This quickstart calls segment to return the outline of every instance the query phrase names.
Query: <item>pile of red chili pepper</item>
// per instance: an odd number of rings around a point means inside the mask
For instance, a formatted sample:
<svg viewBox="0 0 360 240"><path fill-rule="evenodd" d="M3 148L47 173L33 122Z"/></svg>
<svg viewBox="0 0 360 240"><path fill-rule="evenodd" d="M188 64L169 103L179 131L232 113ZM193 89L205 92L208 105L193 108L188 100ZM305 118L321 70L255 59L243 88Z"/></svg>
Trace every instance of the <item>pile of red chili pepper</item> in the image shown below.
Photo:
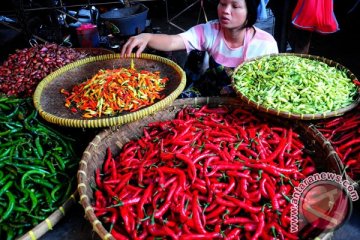
<svg viewBox="0 0 360 240"><path fill-rule="evenodd" d="M290 232L290 200L294 188L304 178L315 171L313 159L304 151L304 144L294 129L271 124L243 109L230 110L225 107L211 108L204 106L200 108L185 108L179 111L175 119L166 121L150 123L144 130L144 137L128 142L117 155L113 154L109 147L102 168L95 171L96 186L93 206L96 215L106 226L111 234L117 239L147 239L151 237L157 237L173 239L271 239L297 239L298 237Z"/></svg>
<svg viewBox="0 0 360 240"><path fill-rule="evenodd" d="M324 120L316 124L319 131L330 141L338 155L342 161L345 167L347 174L354 180L360 180L360 113L360 105L358 107L342 116L334 118Z"/></svg>
<svg viewBox="0 0 360 240"><path fill-rule="evenodd" d="M74 86L70 93L66 89L61 89L61 91L66 97L65 106L71 109L72 112L83 111L82 117L86 118L101 117L102 115L113 116L123 111L135 111L143 107L153 104L155 100L163 98L160 94L161 91L165 89L166 82L169 81L167 77L161 78L159 71L152 72L145 70L137 71L132 63L129 68L124 68L100 70L91 78L86 81Z"/></svg>

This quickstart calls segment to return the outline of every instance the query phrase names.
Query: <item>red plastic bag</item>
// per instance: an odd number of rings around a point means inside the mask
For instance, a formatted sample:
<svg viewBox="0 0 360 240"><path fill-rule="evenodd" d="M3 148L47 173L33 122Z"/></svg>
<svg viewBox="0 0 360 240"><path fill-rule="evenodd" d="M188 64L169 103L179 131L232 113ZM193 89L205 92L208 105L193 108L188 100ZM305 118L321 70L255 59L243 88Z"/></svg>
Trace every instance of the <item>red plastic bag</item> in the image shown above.
<svg viewBox="0 0 360 240"><path fill-rule="evenodd" d="M298 0L297 4L292 14L292 23L298 28L310 31L315 31L321 33L333 33L339 30L338 24L333 10L333 0Z"/></svg>

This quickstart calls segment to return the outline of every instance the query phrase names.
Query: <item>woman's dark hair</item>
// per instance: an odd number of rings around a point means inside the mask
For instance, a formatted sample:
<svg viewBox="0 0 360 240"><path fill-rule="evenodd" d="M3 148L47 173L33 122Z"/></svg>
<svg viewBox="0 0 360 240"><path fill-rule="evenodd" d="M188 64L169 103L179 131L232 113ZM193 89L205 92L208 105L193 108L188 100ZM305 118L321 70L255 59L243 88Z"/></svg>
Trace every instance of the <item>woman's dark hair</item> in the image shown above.
<svg viewBox="0 0 360 240"><path fill-rule="evenodd" d="M245 22L244 28L252 27L256 22L257 18L257 10L260 3L260 0L245 0L246 6L247 6L248 14L247 18Z"/></svg>

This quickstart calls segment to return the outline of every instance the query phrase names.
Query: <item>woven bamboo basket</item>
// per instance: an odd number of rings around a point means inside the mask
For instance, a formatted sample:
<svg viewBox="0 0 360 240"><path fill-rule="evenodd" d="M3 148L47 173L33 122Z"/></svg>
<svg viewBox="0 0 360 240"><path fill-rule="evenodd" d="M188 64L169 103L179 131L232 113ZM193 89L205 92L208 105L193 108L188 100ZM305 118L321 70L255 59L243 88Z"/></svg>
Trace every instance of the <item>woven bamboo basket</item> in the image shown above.
<svg viewBox="0 0 360 240"><path fill-rule="evenodd" d="M137 139L143 135L143 128L152 122L170 120L174 118L178 111L186 106L201 106L207 104L213 107L224 105L231 109L238 108L249 108L239 98L230 98L215 97L211 98L197 98L181 99L175 100L172 104L161 111L135 122L124 125L106 129L101 132L93 139L85 150L79 164L79 168L77 177L78 181L78 189L80 198L80 202L84 208L86 217L93 227L93 230L99 235L101 239L115 239L104 227L101 221L95 216L92 204L94 203L93 190L91 187L95 185L94 173L96 168L101 168L106 155L106 150L109 146L111 151L114 155L118 155L122 147L131 140ZM339 174L342 172L341 165L335 157L334 152L331 151L317 132L315 132L313 127L302 123L296 125L296 131L301 134L308 149L312 149L314 154L318 157L315 158L317 170L322 171L333 172ZM290 124L290 122L285 122L280 119L282 124Z"/></svg>
<svg viewBox="0 0 360 240"><path fill-rule="evenodd" d="M349 181L351 185L353 185L356 191L360 194L360 187L359 182L356 181L346 174L345 167L341 159L335 150L333 146L329 140L316 128L315 124L312 123L308 125L308 128L311 129L312 134L316 135L319 138L321 138L322 146L322 147L327 149L327 150L335 160L335 161L338 165L339 169L341 169L343 170L341 174L345 176L345 179Z"/></svg>
<svg viewBox="0 0 360 240"><path fill-rule="evenodd" d="M180 95L184 88L186 83L186 77L184 71L174 62L165 58L149 54L142 54L139 58L135 58L135 55L125 58L121 58L119 54L109 54L86 58L67 65L50 74L40 82L36 89L33 97L35 106L41 116L47 121L62 126L81 128L98 128L119 125L137 120L162 109L170 104ZM74 113L64 106L65 102L65 96L59 92L61 88L67 89L71 89L74 85L82 82L96 74L101 69L112 69L118 67L129 67L131 63L133 59L136 70L160 71L161 77L168 77L169 81L164 89L160 94L166 96L162 99L154 102L156 103L133 112L125 111L113 117L103 117L91 119L86 119L82 117L80 112Z"/></svg>
<svg viewBox="0 0 360 240"><path fill-rule="evenodd" d="M40 238L50 230L52 230L55 225L68 213L70 209L78 200L78 191L75 191L61 206L42 222L17 239L20 240L35 240Z"/></svg>
<svg viewBox="0 0 360 240"><path fill-rule="evenodd" d="M233 77L237 71L241 71L241 67L247 62L254 61L264 57L279 56L296 56L309 59L318 61L323 62L332 67L334 67L345 72L346 74L352 81L357 80L357 77L348 69L344 66L332 60L323 57L312 55L305 54L285 53L278 54L271 54L259 57L256 57L248 60L244 63L239 65L234 71L232 77L232 84L238 96L248 105L260 111L268 113L273 115L282 117L290 119L304 120L308 120L323 119L342 115L347 112L355 108L360 102L360 90L358 87L358 92L353 102L349 105L335 111L313 114L301 114L282 111L266 107L250 99L236 89L235 85L235 81Z"/></svg>

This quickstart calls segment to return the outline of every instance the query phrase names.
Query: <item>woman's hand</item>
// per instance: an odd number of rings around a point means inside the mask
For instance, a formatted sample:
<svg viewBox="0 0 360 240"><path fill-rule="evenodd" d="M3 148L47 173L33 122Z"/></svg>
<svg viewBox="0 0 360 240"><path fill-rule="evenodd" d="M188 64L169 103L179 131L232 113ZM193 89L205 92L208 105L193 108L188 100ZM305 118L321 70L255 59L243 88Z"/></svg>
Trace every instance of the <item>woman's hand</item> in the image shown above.
<svg viewBox="0 0 360 240"><path fill-rule="evenodd" d="M143 33L136 36L130 37L127 42L123 45L121 53L122 57L126 56L130 56L135 47L137 48L136 52L136 57L140 57L140 55L144 50L147 47L157 50L162 51L168 51L185 50L185 44L180 35L156 34L147 33Z"/></svg>
<svg viewBox="0 0 360 240"><path fill-rule="evenodd" d="M137 48L136 53L136 57L140 57L140 55L144 50L148 44L151 39L152 34L147 33L143 33L138 35L130 37L127 42L123 45L121 52L121 57L128 56L131 54L134 48Z"/></svg>

